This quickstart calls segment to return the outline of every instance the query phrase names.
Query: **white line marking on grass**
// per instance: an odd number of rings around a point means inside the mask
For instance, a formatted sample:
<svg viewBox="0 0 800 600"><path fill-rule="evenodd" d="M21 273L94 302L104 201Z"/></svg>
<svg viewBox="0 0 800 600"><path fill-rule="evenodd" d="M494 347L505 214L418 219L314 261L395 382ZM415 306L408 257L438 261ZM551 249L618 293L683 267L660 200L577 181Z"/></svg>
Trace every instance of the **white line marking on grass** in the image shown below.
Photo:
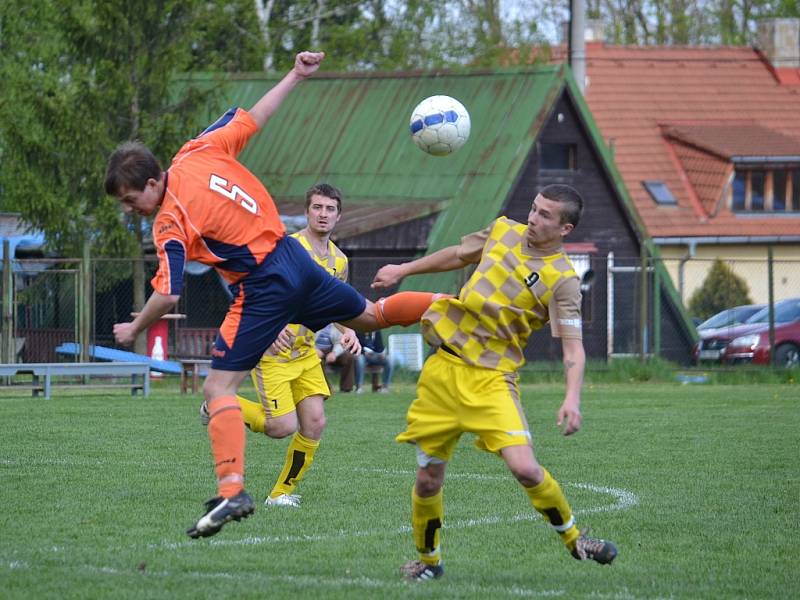
<svg viewBox="0 0 800 600"><path fill-rule="evenodd" d="M341 529L335 532L310 535L250 536L236 540L230 540L217 538L209 539L207 544L217 546L249 546L265 544L290 544L306 542L314 543L347 538L357 538L378 535L392 535L407 534L412 530L408 525L392 530L383 529L351 530ZM614 504L590 507L575 511L575 515L582 515L625 510L638 504L638 497L629 491L586 483L568 483L564 485L612 496L615 500ZM538 513L532 510L511 516L488 516L459 520L448 520L445 524L446 529L461 529L480 526L493 525L509 522L535 521L542 518ZM165 541L148 545L148 549L163 549L174 550L197 547L197 541L186 540L181 542ZM508 480L510 475L501 475L466 473L447 474L451 478L462 478L496 480ZM410 470L355 468L356 471L393 475L414 475Z"/></svg>
<svg viewBox="0 0 800 600"><path fill-rule="evenodd" d="M104 575L148 577L180 577L205 580L217 580L221 579L251 582L257 580L266 584L287 583L301 588L324 589L350 589L357 588L395 590L397 591L416 587L420 584L400 580L388 581L361 576L355 577L328 577L316 575L268 575L261 572L235 574L227 572L190 571L177 573L166 571L151 571L141 572L104 566L80 565L76 569ZM462 584L448 581L447 592L477 597L494 597L504 594L510 596L547 598L565 596L565 590L539 590L524 588L518 586L504 587L493 586L489 587L472 584Z"/></svg>

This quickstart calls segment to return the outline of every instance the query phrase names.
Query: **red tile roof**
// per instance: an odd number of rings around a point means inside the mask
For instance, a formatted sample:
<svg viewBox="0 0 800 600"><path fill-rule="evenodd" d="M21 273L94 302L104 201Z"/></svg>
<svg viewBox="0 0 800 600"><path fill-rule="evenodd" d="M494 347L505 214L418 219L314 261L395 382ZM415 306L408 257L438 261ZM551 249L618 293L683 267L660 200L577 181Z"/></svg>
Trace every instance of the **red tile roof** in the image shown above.
<svg viewBox="0 0 800 600"><path fill-rule="evenodd" d="M600 131L614 149L615 160L633 201L652 237L800 235L800 216L783 215L779 218L736 215L718 203L731 169L727 159L732 156L789 154L800 155L800 86L784 85L756 50L744 47L693 48L670 47L621 47L590 43L587 47L587 78L586 99ZM678 206L658 206L643 187L642 181L663 180L676 198Z"/></svg>
<svg viewBox="0 0 800 600"><path fill-rule="evenodd" d="M779 82L783 85L792 86L800 86L800 68L784 67L774 69L774 75Z"/></svg>
<svg viewBox="0 0 800 600"><path fill-rule="evenodd" d="M797 139L786 136L780 132L746 121L738 121L734 121L664 126L664 133L668 138L672 138L727 159L738 157L765 157L800 156L800 144Z"/></svg>

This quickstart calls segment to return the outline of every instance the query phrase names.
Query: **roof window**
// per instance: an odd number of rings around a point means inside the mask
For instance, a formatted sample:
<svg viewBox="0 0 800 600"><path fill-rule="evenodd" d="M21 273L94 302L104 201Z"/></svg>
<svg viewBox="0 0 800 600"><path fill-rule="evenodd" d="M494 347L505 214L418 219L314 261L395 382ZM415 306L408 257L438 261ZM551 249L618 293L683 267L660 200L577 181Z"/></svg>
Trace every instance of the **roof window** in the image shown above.
<svg viewBox="0 0 800 600"><path fill-rule="evenodd" d="M656 203L660 205L677 205L677 201L665 183L661 181L643 181L642 184Z"/></svg>

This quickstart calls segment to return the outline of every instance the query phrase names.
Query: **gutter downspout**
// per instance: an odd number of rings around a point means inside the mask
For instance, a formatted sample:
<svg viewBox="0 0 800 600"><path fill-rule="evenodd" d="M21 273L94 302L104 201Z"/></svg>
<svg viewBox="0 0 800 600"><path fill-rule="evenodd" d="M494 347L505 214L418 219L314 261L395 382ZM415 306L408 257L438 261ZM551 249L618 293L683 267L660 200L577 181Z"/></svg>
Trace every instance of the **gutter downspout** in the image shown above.
<svg viewBox="0 0 800 600"><path fill-rule="evenodd" d="M688 244L687 254L682 258L680 260L678 268L678 284L681 301L685 302L684 293L684 267L687 262L695 257L697 242L691 239Z"/></svg>

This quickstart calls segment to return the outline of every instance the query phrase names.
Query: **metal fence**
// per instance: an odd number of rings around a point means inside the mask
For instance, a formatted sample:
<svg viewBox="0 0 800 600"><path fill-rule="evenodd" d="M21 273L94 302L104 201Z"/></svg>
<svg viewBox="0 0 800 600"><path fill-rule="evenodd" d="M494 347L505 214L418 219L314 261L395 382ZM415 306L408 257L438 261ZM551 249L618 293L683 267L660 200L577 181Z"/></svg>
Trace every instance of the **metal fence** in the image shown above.
<svg viewBox="0 0 800 600"><path fill-rule="evenodd" d="M93 345L114 347L112 324L128 321L152 291L150 280L156 269L155 260L104 259L6 260L2 264L2 362L52 362L64 360L90 360L90 356L66 356L56 351L63 342L80 342L83 349ZM659 356L682 363L692 361L691 346L675 324L700 315L683 314L675 307L688 304L693 294L703 284L713 263L712 259L655 259L644 257L617 257L612 253L607 256L574 256L576 267L584 277L583 292L584 341L589 357ZM191 267L187 272L184 289L173 319L168 322L165 348L168 357L207 356L217 328L228 309L229 291L214 270ZM748 296L742 302L769 303L800 296L800 260L723 259L726 265L747 284ZM352 283L370 298L376 297L367 285L377 268L386 262L386 257L358 257L351 259ZM529 360L558 358L557 347L546 330L533 338ZM141 337L135 349L138 353L148 353L146 335ZM137 289L135 273L139 273Z"/></svg>

